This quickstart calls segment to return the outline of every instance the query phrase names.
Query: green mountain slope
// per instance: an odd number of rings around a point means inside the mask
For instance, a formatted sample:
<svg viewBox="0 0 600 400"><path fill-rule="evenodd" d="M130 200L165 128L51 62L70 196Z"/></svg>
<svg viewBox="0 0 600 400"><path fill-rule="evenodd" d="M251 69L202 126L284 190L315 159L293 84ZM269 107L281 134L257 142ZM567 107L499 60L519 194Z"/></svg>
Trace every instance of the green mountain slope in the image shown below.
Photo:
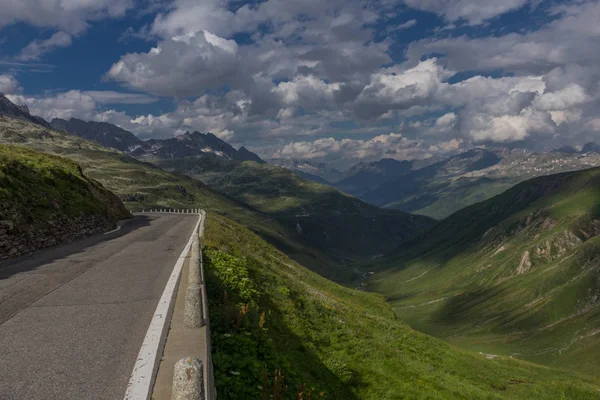
<svg viewBox="0 0 600 400"><path fill-rule="evenodd" d="M2 232L0 243L0 256L21 254L59 243L67 238L84 237L98 230L102 231L112 228L118 220L130 217L130 214L116 196L107 190L100 184L84 175L80 167L75 163L67 159L36 152L19 147L0 145L0 228Z"/></svg>
<svg viewBox="0 0 600 400"><path fill-rule="evenodd" d="M209 213L204 244L211 323L215 379L220 399L260 399L264 398L295 399L343 399L360 400L420 399L598 399L600 381L595 378L585 378L572 372L555 370L516 360L502 357L492 359L455 348L439 340L415 331L396 318L384 299L379 295L351 290L326 280L293 261L245 228L223 217Z"/></svg>
<svg viewBox="0 0 600 400"><path fill-rule="evenodd" d="M397 250L393 256L382 260L377 266L385 270L371 278L370 288L383 294L388 298L398 315L416 328L472 350L509 355L547 364L570 368L592 374L599 374L597 361L600 354L600 168L537 178L524 182L498 196L455 213L425 234Z"/></svg>
<svg viewBox="0 0 600 400"><path fill-rule="evenodd" d="M259 164L251 162L225 162L214 157L194 157L182 159L161 161L158 165L168 169L182 171L227 195L240 201L274 219L290 230L295 231L299 238L313 247L332 254L340 258L372 257L391 250L401 243L432 226L435 221L427 217L412 215L401 211L391 210L383 210L340 192L328 186L305 180L289 170L278 166Z"/></svg>

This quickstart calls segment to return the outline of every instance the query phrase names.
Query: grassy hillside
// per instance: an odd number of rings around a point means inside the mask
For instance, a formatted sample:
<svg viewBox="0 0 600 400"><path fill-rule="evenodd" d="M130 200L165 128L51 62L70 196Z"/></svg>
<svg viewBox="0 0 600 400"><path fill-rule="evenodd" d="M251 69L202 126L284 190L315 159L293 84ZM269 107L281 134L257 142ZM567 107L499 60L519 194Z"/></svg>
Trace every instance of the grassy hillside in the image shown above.
<svg viewBox="0 0 600 400"><path fill-rule="evenodd" d="M130 215L118 198L97 182L86 177L76 163L60 157L52 156L13 146L0 145L0 219L12 221L17 229L47 224L50 219L61 217L72 218L84 215L104 215L109 219L115 221L126 218Z"/></svg>
<svg viewBox="0 0 600 400"><path fill-rule="evenodd" d="M115 226L117 221L131 216L117 196L107 190L99 183L85 176L77 164L64 158L43 154L19 147L0 145L0 258L14 257L32 252L44 247L55 245L69 239L81 238L110 229Z"/></svg>
<svg viewBox="0 0 600 400"><path fill-rule="evenodd" d="M600 168L537 178L524 182L498 196L455 213L428 232L402 247L392 256L379 262L374 268L384 269L371 278L370 288L385 295L400 317L416 328L472 350L512 356L598 375L597 363L600 353Z"/></svg>
<svg viewBox="0 0 600 400"><path fill-rule="evenodd" d="M267 215L298 235L308 245L343 259L369 258L391 250L401 243L432 226L434 221L428 217L418 216L395 210L383 210L340 192L328 186L302 179L290 170L275 165L264 165L251 162L224 163L212 157L197 157L184 159L162 161L159 165L165 168L182 171L193 177L200 179L217 190Z"/></svg>
<svg viewBox="0 0 600 400"><path fill-rule="evenodd" d="M489 359L485 356L457 349L441 341L417 332L398 319L381 296L371 293L353 291L326 280L290 259L247 229L223 217L209 213L204 242L216 383L220 399L354 399L358 400L425 399L598 399L600 380L593 378L584 378L572 372L555 370L503 357Z"/></svg>

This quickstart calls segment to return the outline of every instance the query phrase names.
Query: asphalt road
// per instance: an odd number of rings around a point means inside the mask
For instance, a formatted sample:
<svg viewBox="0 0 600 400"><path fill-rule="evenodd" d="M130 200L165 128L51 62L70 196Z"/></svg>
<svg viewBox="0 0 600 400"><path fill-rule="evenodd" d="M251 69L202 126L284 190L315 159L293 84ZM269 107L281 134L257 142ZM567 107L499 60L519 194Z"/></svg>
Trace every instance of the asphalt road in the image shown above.
<svg viewBox="0 0 600 400"><path fill-rule="evenodd" d="M68 399L123 399L129 378L152 317L173 267L186 244L198 219L197 215L154 214L137 216L126 222L119 231L94 237L27 257L0 264L0 400Z"/></svg>

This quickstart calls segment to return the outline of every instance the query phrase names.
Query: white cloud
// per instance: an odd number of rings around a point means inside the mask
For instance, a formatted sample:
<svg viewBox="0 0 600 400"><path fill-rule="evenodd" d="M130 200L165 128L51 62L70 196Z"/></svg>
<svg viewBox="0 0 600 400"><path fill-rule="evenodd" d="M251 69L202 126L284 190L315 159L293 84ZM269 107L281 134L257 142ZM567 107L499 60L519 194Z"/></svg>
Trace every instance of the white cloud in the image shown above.
<svg viewBox="0 0 600 400"><path fill-rule="evenodd" d="M445 142L433 143L428 141L408 139L399 133L380 134L368 140L324 138L308 141L291 142L281 148L271 152L267 149L256 149L268 158L305 159L316 161L326 161L348 165L360 161L371 161L383 158L393 158L401 160L407 160L428 158L437 155L448 155L455 154L463 149L463 142L455 139Z"/></svg>
<svg viewBox="0 0 600 400"><path fill-rule="evenodd" d="M157 46L146 53L132 53L122 56L120 60L112 66L107 74L109 78L123 83L132 88L156 94L177 97L200 96L208 89L217 89L225 85L237 86L244 75L244 70L240 68L237 42L218 37L207 31L198 31L159 42Z"/></svg>
<svg viewBox="0 0 600 400"><path fill-rule="evenodd" d="M449 21L466 20L469 24L474 25L481 24L486 21L506 13L520 8L529 3L529 0L490 0L486 1L478 0L404 0L404 3L413 8L420 10L432 12L437 14Z"/></svg>
<svg viewBox="0 0 600 400"><path fill-rule="evenodd" d="M61 31L54 34L47 40L35 40L29 43L26 47L22 49L20 53L16 58L21 61L31 61L39 59L43 55L57 48L66 47L70 46L72 43L72 38L68 33Z"/></svg>
<svg viewBox="0 0 600 400"><path fill-rule="evenodd" d="M154 97L143 94L127 93L111 91L84 91L81 93L88 95L92 98L99 104L148 104L158 101Z"/></svg>
<svg viewBox="0 0 600 400"><path fill-rule="evenodd" d="M435 125L440 128L451 128L455 125L457 120L457 116L455 113L451 112L446 114L445 114L437 119Z"/></svg>
<svg viewBox="0 0 600 400"><path fill-rule="evenodd" d="M156 100L152 97L145 95L107 91L86 91L72 90L67 92L55 94L43 97L14 94L8 96L10 100L17 104L25 104L29 107L31 114L40 116L49 121L54 118L59 118L68 119L72 117L88 120L101 120L115 123L119 125L126 123L130 119L123 113L119 113L113 110L105 111L100 111L98 106L108 104L147 104Z"/></svg>
<svg viewBox="0 0 600 400"><path fill-rule="evenodd" d="M412 19L395 27L394 30L401 30L410 28L416 25L417 24L417 20L416 19Z"/></svg>
<svg viewBox="0 0 600 400"><path fill-rule="evenodd" d="M24 22L39 27L50 27L59 29L72 34L79 34L88 28L89 22L109 17L122 17L133 5L133 0L14 0L2 1L0 16L0 28L19 22Z"/></svg>
<svg viewBox="0 0 600 400"><path fill-rule="evenodd" d="M0 93L9 94L13 94L18 93L22 91L18 81L11 75L4 74L0 74Z"/></svg>

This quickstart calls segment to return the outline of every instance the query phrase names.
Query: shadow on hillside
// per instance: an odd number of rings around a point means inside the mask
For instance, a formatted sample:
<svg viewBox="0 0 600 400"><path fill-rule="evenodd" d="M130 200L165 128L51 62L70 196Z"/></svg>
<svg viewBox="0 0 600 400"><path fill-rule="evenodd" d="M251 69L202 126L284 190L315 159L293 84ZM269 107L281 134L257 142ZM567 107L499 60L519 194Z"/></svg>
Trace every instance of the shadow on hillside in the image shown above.
<svg viewBox="0 0 600 400"><path fill-rule="evenodd" d="M228 301L229 307L224 306L224 283L208 268L206 277L210 311L212 342L212 352L216 387L220 399L238 399L244 388L255 388L251 398L261 399L263 394L261 388L267 375L267 396L273 392L273 376L276 370L281 370L285 391L277 398L293 400L300 398L299 393L304 390L304 399L336 399L359 400L355 393L356 389L367 386L365 382L350 370L343 371L349 378L343 381L337 376L321 361L312 347L318 347L319 343L311 339L309 333L304 337L294 333L287 326L282 312L268 294L262 295L258 308L248 312L241 327L237 329L231 315L232 305L236 303L231 296ZM258 328L261 311L265 312L265 331ZM307 393L312 387L316 389L312 397L307 397ZM236 382L232 382L231 371L236 371ZM210 260L205 256L206 265L210 264ZM250 392L243 391L243 395L249 396ZM319 391L324 393L323 398L318 395Z"/></svg>
<svg viewBox="0 0 600 400"><path fill-rule="evenodd" d="M146 226L149 226L151 218L147 216L137 216L131 219L123 221L120 229L116 231L106 234L99 234L69 243L63 243L52 247L41 249L34 253L16 258L7 260L0 262L0 281L7 279L16 274L31 271L43 266L48 265L75 254L84 253L86 249L99 243L115 239L124 236L133 231Z"/></svg>
<svg viewBox="0 0 600 400"><path fill-rule="evenodd" d="M509 312L499 313L501 312L495 311L492 316L488 307L496 301L503 298L506 289L501 288L497 287L481 287L447 299L439 311L436 316L436 321L449 326L456 325L460 325L467 326L471 323L475 324L479 321L486 319L497 318L508 317Z"/></svg>

